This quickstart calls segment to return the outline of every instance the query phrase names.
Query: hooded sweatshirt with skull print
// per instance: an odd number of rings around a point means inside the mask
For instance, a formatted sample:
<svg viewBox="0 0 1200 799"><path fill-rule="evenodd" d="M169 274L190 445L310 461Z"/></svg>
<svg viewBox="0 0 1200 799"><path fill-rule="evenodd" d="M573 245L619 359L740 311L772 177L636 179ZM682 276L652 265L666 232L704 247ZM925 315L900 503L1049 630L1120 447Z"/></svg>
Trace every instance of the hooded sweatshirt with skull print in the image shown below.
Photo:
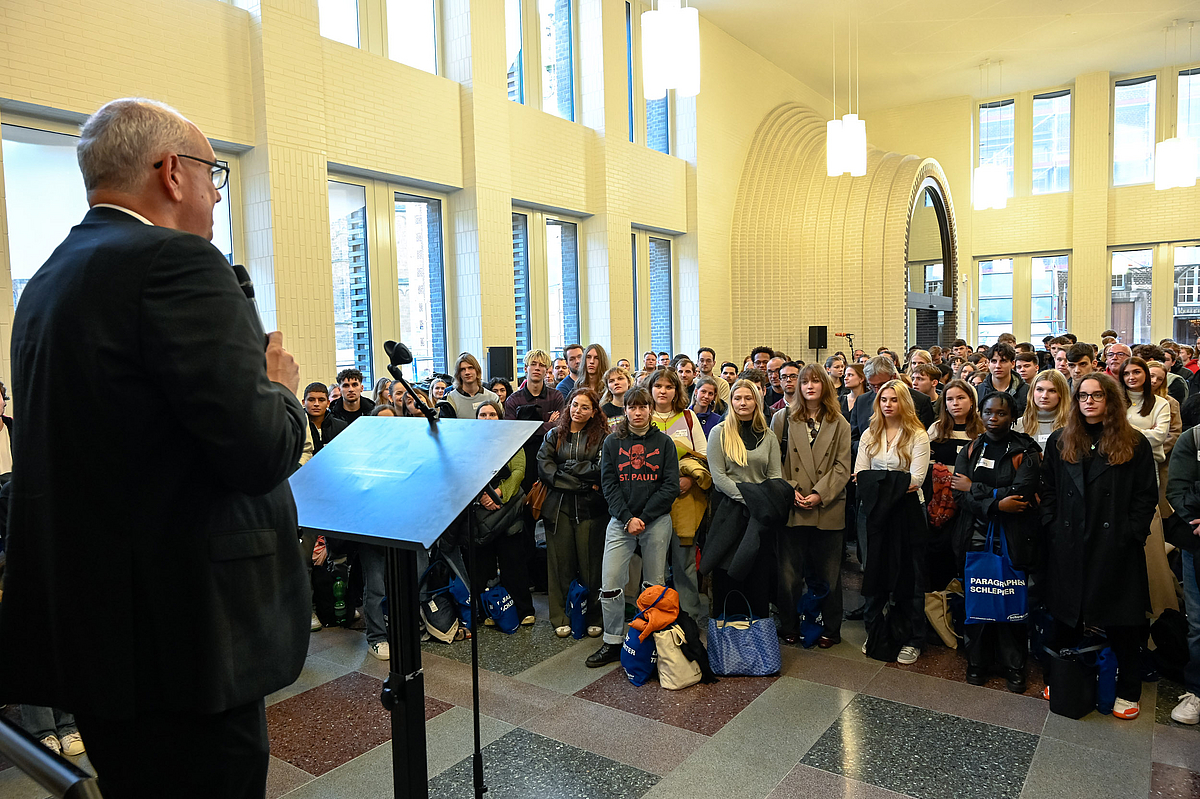
<svg viewBox="0 0 1200 799"><path fill-rule="evenodd" d="M631 432L625 439L610 434L604 442L601 461L601 485L612 517L626 523L632 518L638 518L648 525L657 518L670 512L672 504L679 494L679 475L678 456L672 439L651 424L647 434L640 436Z"/></svg>

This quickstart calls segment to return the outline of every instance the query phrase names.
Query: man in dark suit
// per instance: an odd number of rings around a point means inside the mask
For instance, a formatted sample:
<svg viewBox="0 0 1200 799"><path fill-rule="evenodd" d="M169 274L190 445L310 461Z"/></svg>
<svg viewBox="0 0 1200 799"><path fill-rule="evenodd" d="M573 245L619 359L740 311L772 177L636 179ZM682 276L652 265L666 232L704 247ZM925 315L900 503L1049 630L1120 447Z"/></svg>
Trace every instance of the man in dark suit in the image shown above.
<svg viewBox="0 0 1200 799"><path fill-rule="evenodd" d="M77 151L91 210L29 281L15 317L12 335L13 387L22 418L14 433L5 597L0 612L0 701L54 706L74 712L105 797L263 797L269 757L263 696L295 681L306 657L310 596L298 542L296 508L286 479L298 463L305 437L305 413L295 395L300 371L276 331L267 338L230 265L211 244L212 212L227 174L200 130L173 110L147 100L109 102L84 125ZM129 397L121 425L98 425L75 409L72 387L83 384L103 396Z"/></svg>
<svg viewBox="0 0 1200 799"><path fill-rule="evenodd" d="M890 356L878 355L867 360L863 368L870 390L856 400L850 416L852 453L852 457L856 459L861 435L868 428L873 411L875 395L884 384L898 378L895 364ZM931 400L922 393L910 390L917 415L925 429L934 423L936 417Z"/></svg>

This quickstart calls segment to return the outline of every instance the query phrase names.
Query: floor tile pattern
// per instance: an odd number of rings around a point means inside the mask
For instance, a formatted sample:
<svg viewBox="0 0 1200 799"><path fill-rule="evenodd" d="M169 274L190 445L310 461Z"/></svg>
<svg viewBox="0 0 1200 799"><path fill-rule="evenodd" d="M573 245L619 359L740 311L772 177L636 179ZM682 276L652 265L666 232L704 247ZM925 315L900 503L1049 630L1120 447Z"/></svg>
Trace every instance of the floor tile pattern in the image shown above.
<svg viewBox="0 0 1200 799"><path fill-rule="evenodd" d="M1151 799L1193 799L1200 796L1200 774L1180 768L1159 763L1154 763L1152 767L1151 789L1150 794Z"/></svg>
<svg viewBox="0 0 1200 799"><path fill-rule="evenodd" d="M934 799L1017 799L1037 746L1038 736L859 694L803 758L806 765L894 791Z"/></svg>
<svg viewBox="0 0 1200 799"><path fill-rule="evenodd" d="M317 777L391 739L391 716L382 706L379 697L383 685L379 680L353 671L302 694L274 704L266 710L272 755ZM426 719L449 708L450 704L426 698Z"/></svg>
<svg viewBox="0 0 1200 799"><path fill-rule="evenodd" d="M543 618L530 627L521 627L512 634L506 634L494 628L479 627L479 667L496 673L514 676L550 657L573 646L577 642L572 638L558 638L549 622ZM450 644L427 642L421 646L424 652L455 660L469 665L472 659L470 641L461 641Z"/></svg>
<svg viewBox="0 0 1200 799"><path fill-rule="evenodd" d="M672 691L661 688L655 679L638 688L630 683L623 670L616 669L575 694L581 698L706 735L713 735L769 687L776 678L723 678L715 684L699 684L680 691Z"/></svg>
<svg viewBox="0 0 1200 799"><path fill-rule="evenodd" d="M1054 716L1040 696L1043 675L1032 661L1025 695L1010 694L998 677L982 687L968 685L962 653L930 642L912 667L874 661L859 652L865 633L861 621L843 623L841 644L827 650L783 646L781 675L770 678L733 678L672 693L652 681L634 688L617 664L590 670L583 663L600 642L557 638L546 620L546 596L534 594L538 623L511 635L480 629L480 726L490 797L615 797L737 799L941 799L1141 799L1145 797L1200 798L1200 726L1181 725L1168 718L1183 688L1167 679L1143 685L1143 715L1132 723L1093 713L1078 721ZM267 799L392 799L390 720L378 698L389 665L371 657L361 630L330 628L312 634L306 666L295 683L267 698L272 749ZM423 646L430 797L472 797L472 684L469 642ZM43 799L45 792L0 760L0 798ZM846 609L859 607L861 575L853 561L843 571ZM0 710L15 719L17 707Z"/></svg>
<svg viewBox="0 0 1200 799"><path fill-rule="evenodd" d="M518 728L484 748L486 795L491 799L515 799L527 797L569 797L581 799L638 799L659 780L658 776ZM467 799L474 796L472 760L468 757L430 782L430 796L448 799Z"/></svg>

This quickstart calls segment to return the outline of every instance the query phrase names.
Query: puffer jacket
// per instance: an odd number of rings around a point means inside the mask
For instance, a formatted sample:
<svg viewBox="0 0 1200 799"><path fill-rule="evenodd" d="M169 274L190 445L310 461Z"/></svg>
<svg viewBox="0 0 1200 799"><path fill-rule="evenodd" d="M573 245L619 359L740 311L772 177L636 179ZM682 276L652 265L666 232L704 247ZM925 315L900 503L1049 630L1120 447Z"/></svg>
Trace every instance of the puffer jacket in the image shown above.
<svg viewBox="0 0 1200 799"><path fill-rule="evenodd" d="M572 433L562 447L558 445L559 430L555 428L546 433L537 453L538 478L547 486L548 492L542 507L542 516L550 524L556 523L560 513L564 512L577 521L605 516L607 504L602 493L597 487L600 483L600 462L603 437L589 446L586 432Z"/></svg>
<svg viewBox="0 0 1200 799"><path fill-rule="evenodd" d="M1031 500L1039 491L1041 476L1041 449L1032 437L1013 430L1003 440L1002 453L991 468L980 468L986 450L995 448L995 443L989 448L986 434L982 435L960 450L954 472L964 475L973 481L970 491L954 491L960 510L954 543L955 554L961 561L967 551L975 551L984 549L989 524L995 522L1001 525L1006 536L1009 554L1015 568L1026 570L1037 568L1040 529L1039 522L1040 512L1036 506L1019 514L999 511L999 501L1009 496L1020 495Z"/></svg>

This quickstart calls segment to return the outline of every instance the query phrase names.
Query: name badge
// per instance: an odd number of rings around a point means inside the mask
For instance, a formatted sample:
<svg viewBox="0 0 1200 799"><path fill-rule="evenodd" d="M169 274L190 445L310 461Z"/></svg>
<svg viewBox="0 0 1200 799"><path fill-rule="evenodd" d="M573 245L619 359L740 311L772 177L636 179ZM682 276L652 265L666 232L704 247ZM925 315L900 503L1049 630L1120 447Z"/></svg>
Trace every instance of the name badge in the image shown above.
<svg viewBox="0 0 1200 799"><path fill-rule="evenodd" d="M1048 440L1050 434L1044 434L1036 436L1036 442L1040 446L1044 446ZM1198 459L1200 459L1200 453L1198 453Z"/></svg>
<svg viewBox="0 0 1200 799"><path fill-rule="evenodd" d="M990 459L985 458L981 458L979 462L979 467L989 469L995 469L995 461Z"/></svg>

